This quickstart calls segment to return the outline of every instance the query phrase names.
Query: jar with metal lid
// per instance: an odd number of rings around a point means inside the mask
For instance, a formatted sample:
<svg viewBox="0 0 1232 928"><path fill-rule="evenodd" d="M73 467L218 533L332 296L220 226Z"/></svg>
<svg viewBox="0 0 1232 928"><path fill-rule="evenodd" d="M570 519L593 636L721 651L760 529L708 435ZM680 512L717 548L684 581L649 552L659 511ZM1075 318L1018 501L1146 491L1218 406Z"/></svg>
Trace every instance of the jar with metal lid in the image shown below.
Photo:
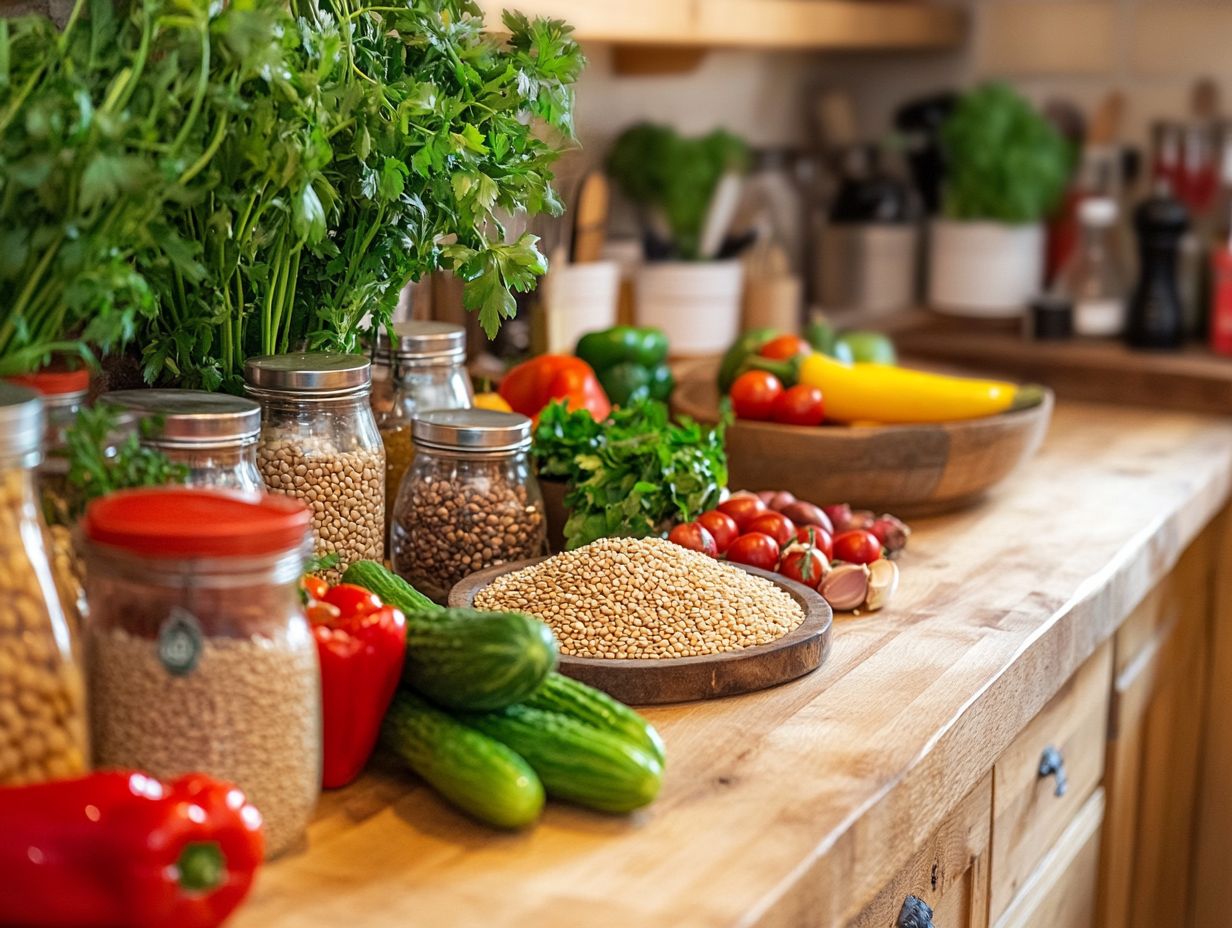
<svg viewBox="0 0 1232 928"><path fill-rule="evenodd" d="M97 401L132 413L139 419L142 445L162 451L168 459L187 468L184 485L252 492L264 490L264 482L257 465L257 445L261 427L261 406L252 400L223 394L183 389L139 389L108 392Z"/></svg>
<svg viewBox="0 0 1232 928"><path fill-rule="evenodd" d="M406 321L378 331L374 346L372 403L386 454L387 528L401 483L412 459L412 422L416 415L430 410L468 408L473 405L474 393L466 367L466 335L463 326L431 321Z"/></svg>
<svg viewBox="0 0 1232 928"><path fill-rule="evenodd" d="M246 392L263 406L263 419L257 462L268 491L302 499L311 511L317 556L338 555L339 567L322 572L328 582L337 582L344 567L361 559L384 559L385 492L385 452L369 402L371 364L364 356L331 352L316 352L250 358L245 365Z"/></svg>
<svg viewBox="0 0 1232 928"><path fill-rule="evenodd" d="M44 429L43 406L37 393L26 388L0 383L0 785L15 785L71 776L88 770L89 747L86 724L85 688L73 648L73 636L54 582L35 479Z"/></svg>
<svg viewBox="0 0 1232 928"><path fill-rule="evenodd" d="M90 503L81 525L91 611L85 628L95 760L100 767L136 768L167 779L195 770L237 784L263 815L267 856L279 854L302 835L319 795L321 780L321 709L317 649L299 598L298 583L309 547L310 514L298 500L201 488L165 487L118 492Z"/></svg>
<svg viewBox="0 0 1232 928"><path fill-rule="evenodd" d="M530 464L531 420L523 415L480 409L429 411L413 421L413 433L416 455L401 488L394 511L391 539L393 565L398 574L433 599L443 603L455 583L472 573L488 567L546 554L544 500Z"/></svg>
<svg viewBox="0 0 1232 928"><path fill-rule="evenodd" d="M42 460L38 468L39 488L42 495L44 514L49 526L68 526L70 522L69 505L67 431L73 424L80 409L85 405L90 385L90 372L84 369L76 371L43 371L5 378L8 382L31 388L42 396L45 425Z"/></svg>

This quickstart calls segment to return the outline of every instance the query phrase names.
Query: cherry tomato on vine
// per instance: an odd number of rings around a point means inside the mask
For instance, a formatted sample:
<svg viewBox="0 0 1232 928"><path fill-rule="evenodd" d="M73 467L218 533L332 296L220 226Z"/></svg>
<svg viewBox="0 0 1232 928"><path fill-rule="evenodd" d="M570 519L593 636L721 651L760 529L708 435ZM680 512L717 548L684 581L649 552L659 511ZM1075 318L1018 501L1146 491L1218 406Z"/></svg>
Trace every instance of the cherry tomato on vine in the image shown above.
<svg viewBox="0 0 1232 928"><path fill-rule="evenodd" d="M801 544L817 548L829 561L834 558L833 535L820 526L810 525L799 526L796 532L796 541Z"/></svg>
<svg viewBox="0 0 1232 928"><path fill-rule="evenodd" d="M741 535L733 542L727 553L728 560L734 562L773 571L777 565L780 551L777 543L771 536L758 532Z"/></svg>
<svg viewBox="0 0 1232 928"><path fill-rule="evenodd" d="M748 525L746 532L760 532L768 535L773 538L780 547L787 545L794 537L796 533L796 526L789 518L778 512L769 511L759 516Z"/></svg>
<svg viewBox="0 0 1232 928"><path fill-rule="evenodd" d="M750 420L767 420L771 418L776 399L783 393L782 383L772 374L762 371L748 371L739 376L733 384L730 393L733 409L737 417Z"/></svg>
<svg viewBox="0 0 1232 928"><path fill-rule="evenodd" d="M812 346L805 340L799 336L787 334L776 337L767 342L758 352L760 356L768 359L785 360L801 355L806 355L813 352Z"/></svg>
<svg viewBox="0 0 1232 928"><path fill-rule="evenodd" d="M718 510L729 516L735 523L739 532L743 533L754 519L768 511L765 503L758 497L751 495L739 495L730 498L719 505Z"/></svg>
<svg viewBox="0 0 1232 928"><path fill-rule="evenodd" d="M882 545L875 535L868 531L856 529L840 533L833 538L833 549L835 558L849 563L868 564L878 560L882 554Z"/></svg>
<svg viewBox="0 0 1232 928"><path fill-rule="evenodd" d="M824 419L824 401L822 391L815 387L798 384L781 393L775 398L772 408L772 418L777 422L790 425L813 426L819 425Z"/></svg>
<svg viewBox="0 0 1232 928"><path fill-rule="evenodd" d="M824 577L827 565L827 561L819 550L813 547L793 546L784 553L779 569L782 575L812 588L817 588Z"/></svg>

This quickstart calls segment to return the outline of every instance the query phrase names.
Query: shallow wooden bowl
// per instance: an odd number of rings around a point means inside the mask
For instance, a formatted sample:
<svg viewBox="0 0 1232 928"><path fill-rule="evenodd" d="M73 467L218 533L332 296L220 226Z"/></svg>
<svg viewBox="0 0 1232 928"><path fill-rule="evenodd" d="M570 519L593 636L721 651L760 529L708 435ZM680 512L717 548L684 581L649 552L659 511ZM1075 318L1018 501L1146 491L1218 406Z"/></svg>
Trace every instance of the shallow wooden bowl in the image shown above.
<svg viewBox="0 0 1232 928"><path fill-rule="evenodd" d="M790 681L813 671L822 664L829 652L833 617L830 606L816 591L769 571L732 564L782 587L803 609L805 617L801 624L778 640L765 645L720 654L686 658L654 659L594 659L560 655L560 672L602 690L617 699L631 705L649 705L693 701L750 692ZM546 558L538 558L481 570L456 584L447 600L450 606L471 607L478 592L499 576L537 564Z"/></svg>
<svg viewBox="0 0 1232 928"><path fill-rule="evenodd" d="M786 490L819 506L848 501L855 507L906 516L934 514L971 504L1037 452L1046 434L1054 403L1052 391L1047 391L1040 405L991 417L938 424L871 426L823 426L815 428L736 420L727 432L729 484L732 488ZM704 422L717 421L719 396L712 369L693 368L694 375L680 382L672 401L676 411Z"/></svg>

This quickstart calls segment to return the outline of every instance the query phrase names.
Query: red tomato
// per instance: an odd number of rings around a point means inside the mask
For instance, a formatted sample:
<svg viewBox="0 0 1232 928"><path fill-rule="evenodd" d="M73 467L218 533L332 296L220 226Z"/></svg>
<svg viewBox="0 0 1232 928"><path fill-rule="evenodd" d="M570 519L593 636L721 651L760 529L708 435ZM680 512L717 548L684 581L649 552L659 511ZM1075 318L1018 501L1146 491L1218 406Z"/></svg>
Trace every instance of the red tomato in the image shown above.
<svg viewBox="0 0 1232 928"><path fill-rule="evenodd" d="M696 521L709 532L713 538L720 554L725 553L731 544L740 533L735 520L729 515L717 509L702 513Z"/></svg>
<svg viewBox="0 0 1232 928"><path fill-rule="evenodd" d="M748 525L756 518L767 511L766 504L755 496L733 496L718 506L719 511L723 512L733 519L741 533L747 530Z"/></svg>
<svg viewBox="0 0 1232 928"><path fill-rule="evenodd" d="M321 601L324 597L329 589L328 583L322 578L311 575L304 575L301 579L301 586L310 600Z"/></svg>
<svg viewBox="0 0 1232 928"><path fill-rule="evenodd" d="M820 389L802 384L798 384L781 393L775 398L772 409L772 417L774 421L786 424L805 426L817 426L824 420L824 404L823 395Z"/></svg>
<svg viewBox="0 0 1232 928"><path fill-rule="evenodd" d="M812 353L813 349L807 341L795 335L788 334L775 337L765 344L758 352L760 356L770 359L783 360L790 359L800 355L806 355Z"/></svg>
<svg viewBox="0 0 1232 928"><path fill-rule="evenodd" d="M830 532L819 526L811 525L805 525L798 528L796 534L797 543L817 548L829 561L834 558L833 538Z"/></svg>
<svg viewBox="0 0 1232 928"><path fill-rule="evenodd" d="M777 565L779 554L779 544L771 537L759 531L740 535L732 544L726 553L729 561L773 571Z"/></svg>
<svg viewBox="0 0 1232 928"><path fill-rule="evenodd" d="M772 374L762 371L748 371L738 377L733 384L730 393L733 409L737 417L750 420L767 420L771 418L776 399L783 393L782 383Z"/></svg>
<svg viewBox="0 0 1232 928"><path fill-rule="evenodd" d="M851 563L864 564L872 563L880 558L882 554L881 542L870 532L858 529L843 532L835 536L833 540L834 557L839 560Z"/></svg>
<svg viewBox="0 0 1232 928"><path fill-rule="evenodd" d="M778 572L789 578L812 588L817 588L825 575L827 561L816 547L798 547L794 546L784 553Z"/></svg>
<svg viewBox="0 0 1232 928"><path fill-rule="evenodd" d="M714 536L698 522L687 522L676 525L669 534L668 540L682 547L703 553L711 557L717 557L719 552Z"/></svg>
<svg viewBox="0 0 1232 928"><path fill-rule="evenodd" d="M776 543L781 547L787 544L796 535L796 526L789 518L778 512L766 512L752 521L747 528L747 532L760 532L766 534L775 539Z"/></svg>
<svg viewBox="0 0 1232 928"><path fill-rule="evenodd" d="M343 583L330 588L321 599L325 602L338 608L344 618L374 612L382 607L382 601L373 593L357 585Z"/></svg>

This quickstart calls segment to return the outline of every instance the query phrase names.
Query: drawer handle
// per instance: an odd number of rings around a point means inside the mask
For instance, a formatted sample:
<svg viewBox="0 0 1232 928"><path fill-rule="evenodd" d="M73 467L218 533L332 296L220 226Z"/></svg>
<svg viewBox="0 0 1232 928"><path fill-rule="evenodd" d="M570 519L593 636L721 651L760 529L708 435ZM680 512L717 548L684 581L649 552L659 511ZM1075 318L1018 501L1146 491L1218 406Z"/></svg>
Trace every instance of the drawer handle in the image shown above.
<svg viewBox="0 0 1232 928"><path fill-rule="evenodd" d="M1062 797L1067 793L1068 781L1064 764L1064 758L1058 749L1052 746L1047 746L1041 756L1038 773L1041 780L1050 776L1055 776L1055 785L1054 796Z"/></svg>
<svg viewBox="0 0 1232 928"><path fill-rule="evenodd" d="M908 895L905 899L896 923L896 928L935 928L932 921L933 911L924 901L912 895Z"/></svg>

